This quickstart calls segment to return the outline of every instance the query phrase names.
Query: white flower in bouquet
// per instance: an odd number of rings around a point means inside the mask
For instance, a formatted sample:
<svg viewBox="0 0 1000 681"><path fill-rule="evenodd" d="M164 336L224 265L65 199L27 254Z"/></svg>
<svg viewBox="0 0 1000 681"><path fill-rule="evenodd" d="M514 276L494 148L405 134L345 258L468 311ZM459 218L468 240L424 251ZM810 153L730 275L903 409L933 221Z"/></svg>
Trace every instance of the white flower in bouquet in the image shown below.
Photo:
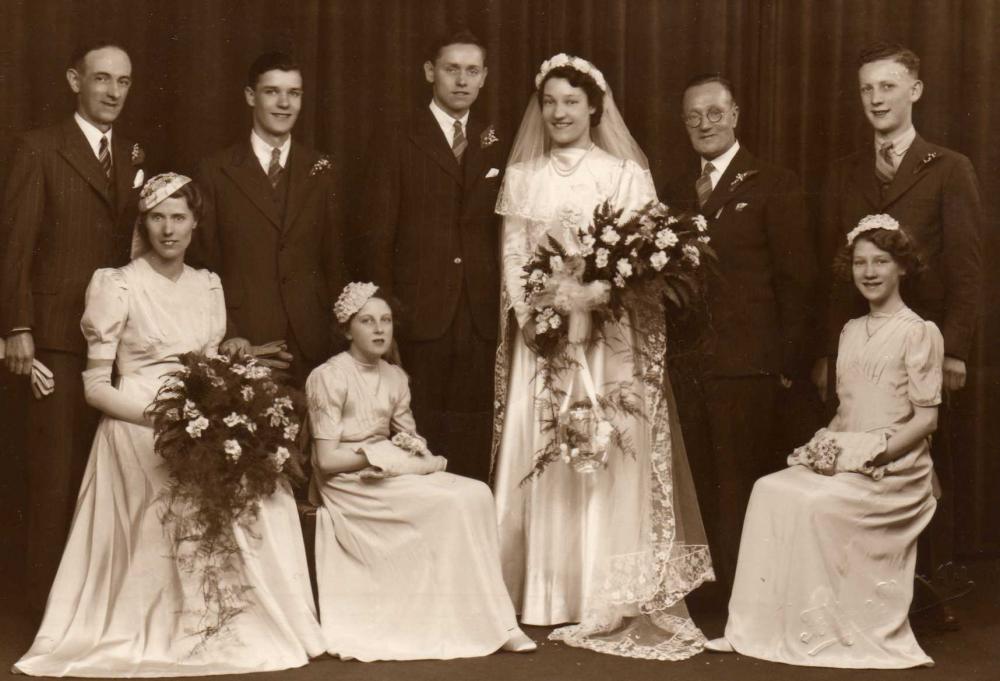
<svg viewBox="0 0 1000 681"><path fill-rule="evenodd" d="M551 257L549 262L551 271L554 273L562 272L565 266L565 265L561 256L556 255Z"/></svg>
<svg viewBox="0 0 1000 681"><path fill-rule="evenodd" d="M627 278L633 274L633 269L631 264L626 258L622 258L617 261L616 267L618 274L623 278Z"/></svg>
<svg viewBox="0 0 1000 681"><path fill-rule="evenodd" d="M188 423L185 429L188 434L193 438L199 438L202 434L210 425L208 419L203 416L199 416Z"/></svg>
<svg viewBox="0 0 1000 681"><path fill-rule="evenodd" d="M600 236L601 241L612 246L616 244L621 238L620 234L611 226L606 226Z"/></svg>
<svg viewBox="0 0 1000 681"><path fill-rule="evenodd" d="M650 263L655 270L660 271L669 262L670 258L662 250L654 253L650 258Z"/></svg>
<svg viewBox="0 0 1000 681"><path fill-rule="evenodd" d="M265 366L256 364L249 367L246 372L246 377L250 379L255 380L267 377L271 374L270 369Z"/></svg>
<svg viewBox="0 0 1000 681"><path fill-rule="evenodd" d="M249 402L255 396L255 392L251 386L243 386L241 389L241 395L244 401Z"/></svg>
<svg viewBox="0 0 1000 681"><path fill-rule="evenodd" d="M229 370L233 373L240 376L244 376L247 374L248 368L245 364L238 363L230 365Z"/></svg>
<svg viewBox="0 0 1000 681"><path fill-rule="evenodd" d="M614 426L607 420L600 420L597 425L593 440L596 449L602 451L608 448L610 444L612 434L614 433Z"/></svg>
<svg viewBox="0 0 1000 681"><path fill-rule="evenodd" d="M532 284L544 284L546 277L545 273L540 269L534 269L529 276L528 282Z"/></svg>
<svg viewBox="0 0 1000 681"><path fill-rule="evenodd" d="M278 409L291 411L294 407L292 400L288 396L283 396L274 400L274 404Z"/></svg>
<svg viewBox="0 0 1000 681"><path fill-rule="evenodd" d="M290 441L294 441L298 435L299 429L299 425L295 423L290 423L284 427L283 435L284 439Z"/></svg>
<svg viewBox="0 0 1000 681"><path fill-rule="evenodd" d="M589 233L584 233L580 238L582 248L581 252L585 257L591 254L596 243L595 237Z"/></svg>
<svg viewBox="0 0 1000 681"><path fill-rule="evenodd" d="M698 215L694 216L693 221L696 227L699 232L703 232L707 231L708 227L706 218L702 215Z"/></svg>
<svg viewBox="0 0 1000 681"><path fill-rule="evenodd" d="M605 268L608 264L610 253L607 248L598 248L595 254L595 263L598 268Z"/></svg>
<svg viewBox="0 0 1000 681"><path fill-rule="evenodd" d="M242 453L242 449L239 443L233 439L227 439L224 443L224 452L229 460L235 463L241 458Z"/></svg>
<svg viewBox="0 0 1000 681"><path fill-rule="evenodd" d="M276 427L280 425L287 425L289 422L288 418L284 415L283 411L279 408L272 406L265 411L265 416L267 416L269 424L273 427Z"/></svg>
<svg viewBox="0 0 1000 681"><path fill-rule="evenodd" d="M700 264L700 253L696 247L690 244L685 244L683 248L684 258L690 262L693 266L698 267Z"/></svg>
<svg viewBox="0 0 1000 681"><path fill-rule="evenodd" d="M269 458L277 471L282 471L284 464L290 457L290 453L288 449L280 445L276 450L268 455Z"/></svg>
<svg viewBox="0 0 1000 681"><path fill-rule="evenodd" d="M624 278L618 274L613 277L613 281L616 286L620 288L624 288L626 286L626 282Z"/></svg>
<svg viewBox="0 0 1000 681"><path fill-rule="evenodd" d="M640 239L642 235L639 233L635 232L628 235L625 240L625 245L629 245L638 239Z"/></svg>
<svg viewBox="0 0 1000 681"><path fill-rule="evenodd" d="M705 244L710 243L711 238L707 235L704 234L698 237L697 236L698 241Z"/></svg>
<svg viewBox="0 0 1000 681"><path fill-rule="evenodd" d="M244 417L233 412L223 418L223 421L228 427L232 428L235 426L244 422Z"/></svg>
<svg viewBox="0 0 1000 681"><path fill-rule="evenodd" d="M201 415L199 410L194 402L190 400L186 400L184 406L183 411L184 417L191 419L199 417Z"/></svg>
<svg viewBox="0 0 1000 681"><path fill-rule="evenodd" d="M669 226L670 225L675 224L680 222L679 218L674 215L669 215L666 220L665 224Z"/></svg>
<svg viewBox="0 0 1000 681"><path fill-rule="evenodd" d="M560 316L554 313L548 321L549 326L553 329L558 329L561 325L562 321Z"/></svg>
<svg viewBox="0 0 1000 681"><path fill-rule="evenodd" d="M662 250L672 247L677 244L679 239L674 231L668 228L664 228L657 233L655 241L656 247Z"/></svg>

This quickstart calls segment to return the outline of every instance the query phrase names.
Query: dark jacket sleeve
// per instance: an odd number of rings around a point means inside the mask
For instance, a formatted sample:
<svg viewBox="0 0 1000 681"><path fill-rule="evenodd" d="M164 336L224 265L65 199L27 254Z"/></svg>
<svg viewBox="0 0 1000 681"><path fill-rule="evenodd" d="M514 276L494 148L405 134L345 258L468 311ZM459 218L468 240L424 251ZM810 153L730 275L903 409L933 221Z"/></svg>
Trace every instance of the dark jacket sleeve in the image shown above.
<svg viewBox="0 0 1000 681"><path fill-rule="evenodd" d="M982 293L982 226L984 222L983 210L977 179L971 161L960 155L944 180L942 191L941 222L946 293L943 332L946 355L964 360L968 359L976 328Z"/></svg>
<svg viewBox="0 0 1000 681"><path fill-rule="evenodd" d="M13 156L5 190L2 217L0 221L0 244L3 249L2 264L0 271L0 333L6 335L14 328L31 328L34 321L31 287L31 274L36 243L43 223L45 207L45 183L42 152L25 137L19 141Z"/></svg>

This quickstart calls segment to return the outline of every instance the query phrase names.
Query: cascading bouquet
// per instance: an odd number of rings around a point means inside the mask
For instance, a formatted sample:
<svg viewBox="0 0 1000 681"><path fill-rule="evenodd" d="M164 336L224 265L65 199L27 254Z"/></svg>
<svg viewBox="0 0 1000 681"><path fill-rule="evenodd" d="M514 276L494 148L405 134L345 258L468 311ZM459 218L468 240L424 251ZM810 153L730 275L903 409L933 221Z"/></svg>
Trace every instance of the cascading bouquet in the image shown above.
<svg viewBox="0 0 1000 681"><path fill-rule="evenodd" d="M642 335L637 311L662 310L666 299L679 312L702 300L705 260L715 260L704 216L674 210L655 200L625 218L606 201L595 208L591 224L586 226L570 206L559 217L580 246L574 253L553 237L539 246L524 267L525 299L536 331L531 346L544 362L541 375L546 396L541 406L547 414L542 428L555 433L534 456L534 467L525 480L541 473L550 462L561 459L583 473L604 468L611 445L628 454L632 447L614 421L617 413L642 416L639 399L627 384L619 384L599 395L587 365L584 347L591 340L592 330L629 315L636 333ZM587 395L574 403L571 399L576 374L568 389L558 388L555 377L567 371L577 372Z"/></svg>
<svg viewBox="0 0 1000 681"><path fill-rule="evenodd" d="M164 491L164 509L160 518L174 545L174 557L182 569L201 576L205 605L198 634L203 642L225 629L227 624L249 606L249 586L222 577L239 571L239 549L233 528L238 525L251 533L263 499L271 495L283 481L299 482L304 479L298 442L305 402L300 394L274 381L270 369L249 356L206 355L188 352L180 358L182 367L168 377L148 411L154 423L155 451L163 458L171 479Z"/></svg>

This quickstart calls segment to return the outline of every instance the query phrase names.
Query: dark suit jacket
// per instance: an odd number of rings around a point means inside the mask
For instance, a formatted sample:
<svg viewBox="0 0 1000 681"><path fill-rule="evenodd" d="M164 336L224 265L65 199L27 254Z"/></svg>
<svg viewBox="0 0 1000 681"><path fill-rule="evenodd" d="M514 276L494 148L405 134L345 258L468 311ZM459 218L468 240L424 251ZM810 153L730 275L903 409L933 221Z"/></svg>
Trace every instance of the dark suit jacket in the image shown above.
<svg viewBox="0 0 1000 681"><path fill-rule="evenodd" d="M406 125L392 126L378 137L369 152L368 168L360 210L352 240L357 246L356 270L362 279L369 279L390 290L402 305L402 323L398 333L406 340L428 340L442 337L454 318L463 287L467 293L476 330L486 339L496 339L498 325L500 272L499 243L499 222L494 209L506 158L506 144L488 140L490 126L472 111L467 124L468 147L459 166L441 129L427 106L416 111ZM486 177L491 168L497 169L498 175Z"/></svg>
<svg viewBox="0 0 1000 681"><path fill-rule="evenodd" d="M205 213L196 231L192 261L219 274L224 287L229 327L226 335L245 337L254 345L285 338L290 327L305 357L314 366L332 355L333 301L347 281L339 229L335 222L334 170L319 171L315 165L323 156L293 140L287 163L288 193L283 220L273 200L271 186L247 139L202 160L194 177L205 194Z"/></svg>
<svg viewBox="0 0 1000 681"><path fill-rule="evenodd" d="M140 189L131 187L140 165L132 163L132 144L115 129L112 140L114 192L110 192L103 168L73 117L59 124L27 133L20 139L11 162L0 223L3 257L0 269L0 333L7 335L13 328L30 327L37 348L83 354L87 347L80 329L86 288L95 269L127 264Z"/></svg>
<svg viewBox="0 0 1000 681"><path fill-rule="evenodd" d="M975 171L968 158L949 149L928 143L918 135L903 158L894 179L882 198L875 172L874 146L838 160L832 165L823 190L823 267L827 278L835 254L845 243L846 235L867 214L888 213L898 220L916 241L927 261L928 271L915 277L904 277L902 293L905 302L921 316L938 324L944 336L946 355L967 360L976 327L982 286L981 243L983 212ZM832 284L833 294L826 321L825 352L834 355L841 328L846 321L868 311L864 301L850 283Z"/></svg>
<svg viewBox="0 0 1000 681"><path fill-rule="evenodd" d="M702 211L698 209L695 185L700 170L698 166L668 185L665 195L669 204L706 215L711 243L719 258L717 275L710 278L708 295L709 319L706 348L707 372L725 377L767 374L802 375L806 358L805 350L816 277L816 252L806 223L803 194L796 174L755 158L742 147L732 160Z"/></svg>

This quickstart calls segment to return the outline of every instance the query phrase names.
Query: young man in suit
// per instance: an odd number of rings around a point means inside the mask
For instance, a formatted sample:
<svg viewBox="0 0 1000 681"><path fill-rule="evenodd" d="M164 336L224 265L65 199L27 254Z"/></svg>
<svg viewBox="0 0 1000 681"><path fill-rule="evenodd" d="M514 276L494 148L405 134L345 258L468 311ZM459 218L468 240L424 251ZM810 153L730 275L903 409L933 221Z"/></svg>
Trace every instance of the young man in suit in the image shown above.
<svg viewBox="0 0 1000 681"><path fill-rule="evenodd" d="M696 348L681 364L696 370L678 372L682 397L678 402L706 524L719 583L728 588L733 578L746 505L755 479L781 467L783 461L774 451L775 404L780 390L804 372L804 346L816 274L814 250L806 224L803 195L796 174L753 157L735 138L740 113L731 83L719 75L692 78L683 96L683 117L693 147L699 158L699 165L667 186L667 202L706 215L713 247L718 255L717 272L708 287L708 326Z"/></svg>
<svg viewBox="0 0 1000 681"><path fill-rule="evenodd" d="M967 363L977 326L982 284L981 243L983 212L976 174L967 156L923 140L913 126L913 107L923 94L918 55L898 44L879 43L861 52L858 62L861 105L875 136L872 144L832 163L822 194L822 267L829 281L829 266L846 236L864 215L886 213L897 219L918 243L928 266L925 272L906 278L902 292L905 303L923 318L936 322L946 341L942 383L948 392L958 391L966 384ZM954 524L951 478L952 465L948 445L948 408L934 440L935 467L944 491L930 529L931 554L928 567L935 570L953 558ZM865 314L866 308L853 287L828 281L829 301L823 355L814 367L813 378L825 397L841 328L848 319Z"/></svg>
<svg viewBox="0 0 1000 681"><path fill-rule="evenodd" d="M406 123L379 132L372 148L358 227L359 259L356 267L362 275L388 290L401 304L402 314L397 332L404 367L410 375L415 416L421 433L428 437L430 448L449 459L449 471L485 481L489 475L493 411L493 380L499 311L499 222L494 209L507 150L493 127L472 107L487 77L486 48L472 33L462 32L442 38L433 46L424 65L425 78L431 86L431 101L414 112Z"/></svg>
<svg viewBox="0 0 1000 681"><path fill-rule="evenodd" d="M115 43L97 42L75 52L65 76L76 97L76 113L55 125L23 134L14 152L3 202L0 241L4 246L0 280L0 328L5 337L6 367L17 376L31 377L36 361L51 371L50 394L37 390L28 400L24 442L27 461L27 571L26 596L30 607L41 612L59 562L99 415L85 403L81 375L86 363L86 344L80 329L85 290L95 269L127 264L142 175L143 152L112 126L123 109L133 78L129 55Z"/></svg>
<svg viewBox="0 0 1000 681"><path fill-rule="evenodd" d="M336 216L333 164L327 157L293 139L292 134L304 95L301 69L288 54L273 52L260 55L250 67L244 96L252 114L252 127L245 139L202 160L194 176L205 198L203 217L197 228L192 261L220 274L226 298L228 330L222 349L254 351L264 346L272 347L264 361L287 372L301 386L311 370L330 357L334 350L332 303L347 280Z"/></svg>

